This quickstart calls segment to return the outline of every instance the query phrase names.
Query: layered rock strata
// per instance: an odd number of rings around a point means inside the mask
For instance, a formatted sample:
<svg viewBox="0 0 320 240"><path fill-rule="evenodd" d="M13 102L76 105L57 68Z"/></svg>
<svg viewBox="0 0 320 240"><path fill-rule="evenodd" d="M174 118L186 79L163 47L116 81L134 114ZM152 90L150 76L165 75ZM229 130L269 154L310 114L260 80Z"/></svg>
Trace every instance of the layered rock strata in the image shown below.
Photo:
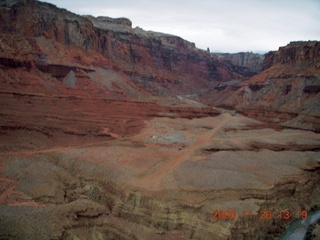
<svg viewBox="0 0 320 240"><path fill-rule="evenodd" d="M319 73L320 67L319 63L320 59L320 53L319 49L320 45L319 41L310 41L308 42L293 42L275 52L270 52L266 54L263 66L265 70L243 82L232 82L221 84L214 88L211 96L207 97L206 101L217 106L221 106L231 108L236 108L243 113L249 114L249 116L266 120L273 116L275 121L291 127L308 129L319 132L319 125L320 107L319 102L320 94L319 90L320 78Z"/></svg>
<svg viewBox="0 0 320 240"><path fill-rule="evenodd" d="M263 70L264 56L263 54L259 54L250 52L241 52L239 53L232 53L234 54L226 53L215 53L216 56L220 59L226 60L231 62L232 64L236 66L248 68L247 73L247 75L254 75L262 71ZM248 70L250 70L252 71L250 72L249 72Z"/></svg>
<svg viewBox="0 0 320 240"><path fill-rule="evenodd" d="M296 42L266 55L264 62L264 71L252 77L247 65L252 66L250 59L234 65L231 60L224 60L196 48L194 44L172 35L145 31L139 28L133 29L130 20L103 17L79 16L46 3L27 1L1 1L0 6L0 186L0 239L258 239L277 239L284 232L286 224L299 218L303 210L309 212L319 208L320 195L319 182L319 136L315 132L319 130L319 42ZM225 212L234 210L238 216L233 219L214 218L214 210ZM279 216L279 212L290 210L291 218L286 220ZM224 107L220 109L204 105L198 101ZM262 120L254 120L243 115Z"/></svg>
<svg viewBox="0 0 320 240"><path fill-rule="evenodd" d="M74 67L86 66L95 67L114 70L127 77L122 77L123 81L130 81L141 87L146 88L153 93L159 95L177 95L177 85L182 93L194 93L196 88L198 93L216 81L227 81L231 79L243 79L242 72L234 68L232 64L218 60L217 57L196 48L194 44L184 40L179 37L161 33L157 33L131 27L132 23L127 19L113 19L104 17L80 16L58 8L53 5L29 0L16 2L10 1L2 2L1 13L1 54L10 61L31 63L42 71L47 72L56 76L56 72L50 72L54 65L65 65L70 68L70 64ZM68 74L61 68L61 78Z"/></svg>

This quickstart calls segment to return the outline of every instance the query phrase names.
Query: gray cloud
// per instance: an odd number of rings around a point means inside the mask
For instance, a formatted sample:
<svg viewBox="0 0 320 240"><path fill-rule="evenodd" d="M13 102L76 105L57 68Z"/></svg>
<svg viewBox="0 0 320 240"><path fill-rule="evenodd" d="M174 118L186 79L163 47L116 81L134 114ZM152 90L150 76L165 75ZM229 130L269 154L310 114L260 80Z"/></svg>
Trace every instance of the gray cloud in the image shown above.
<svg viewBox="0 0 320 240"><path fill-rule="evenodd" d="M320 1L316 0L225 0L199 0L195 1L181 0L167 0L157 1L137 0L133 1L129 0L106 1L96 0L89 1L81 0L76 1L54 0L49 0L49 2L79 14L90 14L96 16L125 17L129 18L133 23L133 27L138 26L146 30L150 30L168 33L180 36L189 41L196 43L197 47L204 49L210 47L211 51L229 52L250 51L264 51L275 50L291 41L302 40L320 40Z"/></svg>

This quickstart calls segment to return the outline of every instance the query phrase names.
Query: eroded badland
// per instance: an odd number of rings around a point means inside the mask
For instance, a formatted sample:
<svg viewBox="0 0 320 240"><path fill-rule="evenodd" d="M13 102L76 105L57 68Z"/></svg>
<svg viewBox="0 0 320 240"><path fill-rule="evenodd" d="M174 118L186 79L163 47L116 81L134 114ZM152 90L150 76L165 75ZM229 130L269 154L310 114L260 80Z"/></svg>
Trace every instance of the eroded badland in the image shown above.
<svg viewBox="0 0 320 240"><path fill-rule="evenodd" d="M192 44L178 37L131 28L131 22L127 19L94 18L90 16L79 16L49 4L32 1L0 1L0 12L0 239L277 239L283 234L288 223L299 217L298 213L304 210L310 212L319 209L320 203L320 119L320 42L295 42L262 56L246 53L235 55L215 55L198 49ZM238 215L235 219L213 219L214 210L232 211ZM289 220L279 216L279 210L292 213ZM262 211L270 211L272 218L261 217Z"/></svg>

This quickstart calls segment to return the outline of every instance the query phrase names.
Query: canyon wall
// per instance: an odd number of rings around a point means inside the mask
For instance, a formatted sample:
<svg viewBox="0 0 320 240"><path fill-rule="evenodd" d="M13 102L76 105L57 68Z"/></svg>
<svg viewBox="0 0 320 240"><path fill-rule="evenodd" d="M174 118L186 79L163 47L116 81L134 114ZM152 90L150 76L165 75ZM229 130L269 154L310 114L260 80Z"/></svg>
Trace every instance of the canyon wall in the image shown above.
<svg viewBox="0 0 320 240"><path fill-rule="evenodd" d="M226 53L215 53L215 54L219 59L223 59L224 60L229 61L234 65L248 68L252 72L249 74L254 75L262 71L263 67L264 59L264 55L250 52L242 52L238 53L232 53L234 54Z"/></svg>
<svg viewBox="0 0 320 240"><path fill-rule="evenodd" d="M263 64L263 68L264 70L273 66L278 65L291 65L295 68L302 68L306 69L315 67L319 67L320 53L320 43L317 41L310 41L306 42L302 41L294 41L296 42L291 42L286 46L280 47L278 51L271 51L265 55L265 60Z"/></svg>
<svg viewBox="0 0 320 240"><path fill-rule="evenodd" d="M207 95L205 100L209 104L230 108L234 108L253 117L258 117L265 120L273 116L275 120L288 126L319 131L320 101L320 42L316 41L309 41L307 42L293 42L284 47L280 47L278 51L266 53L263 65L263 71L242 82L232 82L221 84L215 87L210 96Z"/></svg>
<svg viewBox="0 0 320 240"><path fill-rule="evenodd" d="M236 67L228 61L220 61L217 57L195 47L195 44L176 36L148 31L144 31L140 28L133 28L130 20L124 18L116 19L105 17L80 16L63 9L58 9L53 5L30 0L24 1L4 1L1 8L0 27L1 33L0 56L17 60L30 62L32 66L35 66L41 71L45 68L36 66L40 65L69 65L86 67L93 68L109 69L122 75L121 80L127 84L131 84L152 94L159 95L172 95L193 93L200 94L202 89L208 89L214 82L224 82L235 79L240 80L244 79L247 72ZM50 72L50 66L45 72L56 76L56 72ZM109 78L108 73L100 77ZM67 75L62 68L62 75Z"/></svg>
<svg viewBox="0 0 320 240"><path fill-rule="evenodd" d="M249 218L225 219L212 219L212 211L236 208L239 214L251 210L257 219L262 210L270 209L275 216L285 208L294 212L319 208L319 139L318 134L283 127L320 131L319 80L319 42L295 42L266 55L261 70L261 58L250 54L241 54L218 56L196 48L194 44L175 36L132 28L132 22L125 18L114 19L106 17L79 16L53 5L32 0L16 1L5 0L0 3L0 110L1 121L0 190L0 238L61 239L254 239L277 239L283 232L287 221L278 218L258 220ZM263 121L246 118L243 114ZM191 98L207 104L202 105Z"/></svg>

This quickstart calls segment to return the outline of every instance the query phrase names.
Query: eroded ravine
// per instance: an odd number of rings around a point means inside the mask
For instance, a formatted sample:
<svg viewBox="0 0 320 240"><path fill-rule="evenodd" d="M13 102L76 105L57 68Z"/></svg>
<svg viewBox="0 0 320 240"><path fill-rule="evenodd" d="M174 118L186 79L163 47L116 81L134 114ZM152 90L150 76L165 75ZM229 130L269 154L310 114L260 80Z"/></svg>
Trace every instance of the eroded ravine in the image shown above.
<svg viewBox="0 0 320 240"><path fill-rule="evenodd" d="M271 136L273 142L281 141L285 145L294 143L298 146L306 144L305 135L309 143L317 146L320 136L299 130L278 130L254 128L250 131L246 126L254 121L238 115L232 116L227 114L216 117L187 119L179 118L155 118L149 121L143 131L131 139L117 139L74 147L54 148L41 151L2 154L3 164L2 178L11 179L18 183L13 192L7 195L1 209L3 227L0 233L4 236L11 231L10 221L14 218L23 225L13 239L23 235L38 240L45 234L53 239L66 239L78 237L94 239L109 238L132 239L160 239L164 237L175 239L253 239L258 235L267 239L277 239L284 231L288 221L279 218L278 212L287 208L293 214L304 209L308 211L319 206L319 156L317 152L305 151L275 151L263 148L268 144L262 145L259 151L246 151L246 144L252 141L269 142ZM149 188L146 181L146 188L131 186L136 180L136 184L152 166L157 164L161 167L145 179L152 176L151 183L163 182L156 191ZM212 219L212 214L214 209L223 211L235 209L239 218L232 220ZM217 148L222 141L229 144L240 144L235 151L219 150L204 154L200 150L215 144ZM272 210L273 219L260 219L263 210ZM243 217L243 211L252 212L253 219ZM245 143L238 141L242 134L247 136ZM36 216L42 221L34 220L28 216ZM40 231L48 228L52 229L45 233ZM225 131L231 128L235 130Z"/></svg>

